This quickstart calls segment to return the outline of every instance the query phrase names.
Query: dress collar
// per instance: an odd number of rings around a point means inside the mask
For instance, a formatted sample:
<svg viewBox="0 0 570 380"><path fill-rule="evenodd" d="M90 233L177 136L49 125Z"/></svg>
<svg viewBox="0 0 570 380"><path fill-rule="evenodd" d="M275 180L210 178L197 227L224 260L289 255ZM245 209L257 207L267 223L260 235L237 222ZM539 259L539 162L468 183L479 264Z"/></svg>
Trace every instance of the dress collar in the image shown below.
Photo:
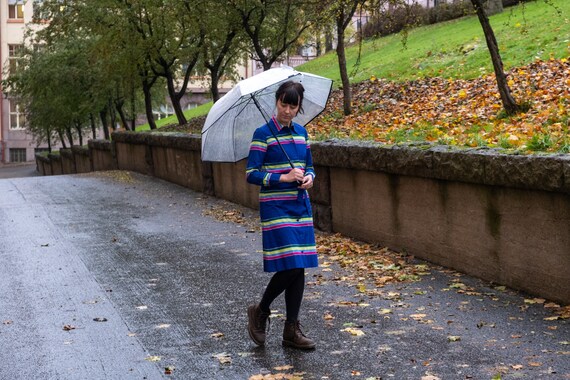
<svg viewBox="0 0 570 380"><path fill-rule="evenodd" d="M274 114L271 119L277 130L279 132L284 128L277 120ZM294 124L295 123L291 122L291 126L290 127L291 131L295 132Z"/></svg>

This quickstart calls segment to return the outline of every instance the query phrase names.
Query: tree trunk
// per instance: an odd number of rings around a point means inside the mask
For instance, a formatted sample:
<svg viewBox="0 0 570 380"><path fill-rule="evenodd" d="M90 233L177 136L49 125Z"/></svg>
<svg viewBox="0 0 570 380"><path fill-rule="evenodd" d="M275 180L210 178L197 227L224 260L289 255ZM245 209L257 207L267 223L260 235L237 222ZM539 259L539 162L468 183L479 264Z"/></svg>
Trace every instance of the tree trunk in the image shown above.
<svg viewBox="0 0 570 380"><path fill-rule="evenodd" d="M130 82L132 83L131 94L131 115L132 119L131 130L134 131L136 130L136 118L137 120L136 111L136 99L135 95L134 82Z"/></svg>
<svg viewBox="0 0 570 380"><path fill-rule="evenodd" d="M116 123L117 125L115 109L113 106L112 101L110 98L108 106L111 122L111 127L114 132L116 129Z"/></svg>
<svg viewBox="0 0 570 380"><path fill-rule="evenodd" d="M52 136L51 129L48 128L47 134L48 152L51 153L52 151Z"/></svg>
<svg viewBox="0 0 570 380"><path fill-rule="evenodd" d="M91 114L89 115L90 119L90 124L91 126L93 140L97 138L97 132L95 120L93 114Z"/></svg>
<svg viewBox="0 0 570 380"><path fill-rule="evenodd" d="M110 140L110 136L109 129L107 123L107 111L105 107L104 109L100 111L99 115L101 120L102 125L105 139L108 140Z"/></svg>
<svg viewBox="0 0 570 380"><path fill-rule="evenodd" d="M125 101L115 101L115 106L116 110L119 115L121 122L121 124L125 130L129 130L128 120L127 119L123 108L124 102Z"/></svg>
<svg viewBox="0 0 570 380"><path fill-rule="evenodd" d="M66 127L65 132L66 130L66 135L70 144L71 148L74 144L74 140L72 134L71 128L70 127Z"/></svg>
<svg viewBox="0 0 570 380"><path fill-rule="evenodd" d="M484 9L482 2L484 0L471 0L483 29L487 44L491 57L499 92L505 112L509 115L513 115L521 111L521 107L516 102L512 95L504 72L502 59L499 52L499 48L494 33Z"/></svg>
<svg viewBox="0 0 570 380"><path fill-rule="evenodd" d="M327 28L325 32L325 53L326 53L333 50L333 35L330 29L331 28Z"/></svg>
<svg viewBox="0 0 570 380"><path fill-rule="evenodd" d="M219 101L220 96L218 87L219 81L217 73L217 71L211 70L211 91L212 97L214 104L218 99Z"/></svg>
<svg viewBox="0 0 570 380"><path fill-rule="evenodd" d="M344 10L342 10L337 17L337 47L336 49L343 90L343 105L344 115L351 115L351 89L347 69L345 49L344 36L344 29L343 25L344 21Z"/></svg>
<svg viewBox="0 0 570 380"><path fill-rule="evenodd" d="M146 79L144 79L142 85L143 83L143 90L145 105L145 110L148 122L151 130L157 129L157 126L155 121L154 118L152 106L152 98L150 90L150 85Z"/></svg>
<svg viewBox="0 0 570 380"><path fill-rule="evenodd" d="M80 123L76 123L75 128L78 133L79 145L79 146L83 146L83 139L81 125Z"/></svg>
<svg viewBox="0 0 570 380"><path fill-rule="evenodd" d="M59 129L57 132L57 133L60 139L61 145L62 143L62 148L65 149L67 148L66 141L65 143L65 138L63 134Z"/></svg>
<svg viewBox="0 0 570 380"><path fill-rule="evenodd" d="M174 83L174 79L171 73L168 73L166 76L168 93L170 98L173 109L178 121L179 125L183 125L187 123L187 120L183 112L180 102L180 98L177 93L175 87Z"/></svg>

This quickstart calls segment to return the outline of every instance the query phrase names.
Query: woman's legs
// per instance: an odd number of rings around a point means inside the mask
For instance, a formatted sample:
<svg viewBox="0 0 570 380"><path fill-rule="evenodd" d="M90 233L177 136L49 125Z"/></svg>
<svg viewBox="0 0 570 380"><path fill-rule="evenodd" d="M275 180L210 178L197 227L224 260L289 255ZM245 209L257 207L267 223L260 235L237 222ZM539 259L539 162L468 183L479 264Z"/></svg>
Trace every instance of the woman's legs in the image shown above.
<svg viewBox="0 0 570 380"><path fill-rule="evenodd" d="M304 291L304 285L305 281L303 268L298 268L290 270L278 272L274 274L266 288L261 301L259 305L253 305L248 308L248 329L250 336L256 344L261 345L265 344L265 325L270 313L270 305L281 293L285 292L286 313L287 315L283 335L283 345L300 349L313 349L315 345L314 341L306 337L300 329L298 318Z"/></svg>
<svg viewBox="0 0 570 380"><path fill-rule="evenodd" d="M285 296L287 319L289 321L297 321L303 296L304 290L304 269L302 268L293 269L284 271L276 272L270 281L264 293L261 301L259 305L262 311L269 312L271 303L282 293L285 291Z"/></svg>

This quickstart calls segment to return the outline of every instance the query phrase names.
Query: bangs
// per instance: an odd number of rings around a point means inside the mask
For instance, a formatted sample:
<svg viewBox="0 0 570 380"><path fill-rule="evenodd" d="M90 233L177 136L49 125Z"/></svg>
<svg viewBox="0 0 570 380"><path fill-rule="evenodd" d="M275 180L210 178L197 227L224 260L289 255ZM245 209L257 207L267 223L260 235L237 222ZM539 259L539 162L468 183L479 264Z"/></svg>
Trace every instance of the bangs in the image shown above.
<svg viewBox="0 0 570 380"><path fill-rule="evenodd" d="M295 106L299 106L300 97L299 93L297 91L294 87L287 87L289 88L285 89L283 93L279 99L282 103L291 105Z"/></svg>

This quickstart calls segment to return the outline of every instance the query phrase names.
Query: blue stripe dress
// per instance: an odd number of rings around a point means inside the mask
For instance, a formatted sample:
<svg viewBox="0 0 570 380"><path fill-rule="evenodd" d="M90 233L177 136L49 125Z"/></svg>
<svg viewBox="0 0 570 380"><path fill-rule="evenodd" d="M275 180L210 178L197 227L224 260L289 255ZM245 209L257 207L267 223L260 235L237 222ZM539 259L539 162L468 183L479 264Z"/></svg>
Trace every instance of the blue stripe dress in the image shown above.
<svg viewBox="0 0 570 380"><path fill-rule="evenodd" d="M292 168L271 132L271 128L288 155L294 166L315 177L307 131L300 125L293 123L291 127L281 127L274 116L267 124L260 127L254 132L248 158L246 173L248 182L261 186L259 195L261 223L262 227L264 272L273 272L299 268L317 267L318 263L311 207L307 190L298 189L298 183L280 183L279 179L282 174L287 174Z"/></svg>

